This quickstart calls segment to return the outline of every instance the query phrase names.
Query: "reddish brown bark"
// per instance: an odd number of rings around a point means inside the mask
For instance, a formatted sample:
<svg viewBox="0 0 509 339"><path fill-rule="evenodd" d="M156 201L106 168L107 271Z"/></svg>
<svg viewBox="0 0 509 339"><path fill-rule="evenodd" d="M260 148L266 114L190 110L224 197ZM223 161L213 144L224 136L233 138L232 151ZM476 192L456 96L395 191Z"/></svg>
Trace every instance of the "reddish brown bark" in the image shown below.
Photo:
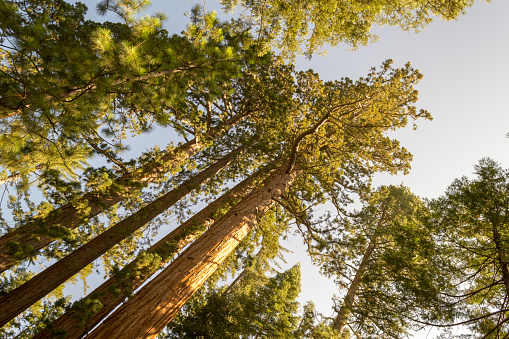
<svg viewBox="0 0 509 339"><path fill-rule="evenodd" d="M250 193L190 246L172 263L108 318L94 331L90 334L90 338L154 338L166 325L193 294L208 278L256 224L257 218L268 210L272 206L274 199L281 195L300 172L297 165L291 171L287 171L289 164L285 163L266 179L263 185Z"/></svg>
<svg viewBox="0 0 509 339"><path fill-rule="evenodd" d="M152 162L132 172L127 173L115 180L115 185L104 192L90 192L85 194L76 202L67 204L51 212L45 218L37 218L33 221L5 235L0 238L0 273L29 256L29 252L23 255L13 256L10 245L15 244L20 247L31 249L27 252L38 251L56 240L50 236L41 235L41 231L47 230L53 226L59 226L72 230L85 223L91 218L96 216L124 199L131 193L140 189L140 185L145 185L153 181L177 166L186 159L198 153L203 146L201 140L193 139L165 154L157 163ZM244 116L238 116L231 119L220 128L216 128L208 133L208 138L215 138L242 119ZM90 209L85 216L76 206L84 204ZM123 187L121 192L114 187Z"/></svg>
<svg viewBox="0 0 509 339"><path fill-rule="evenodd" d="M177 188L171 191L110 228L84 245L9 293L0 299L0 326L2 326L71 277L114 246L166 210L223 168L243 150L242 146L190 179L183 183Z"/></svg>
<svg viewBox="0 0 509 339"><path fill-rule="evenodd" d="M136 267L136 260L121 270L120 275L114 275L88 295L91 298L97 298L104 306L85 323L87 324L80 323L82 316L76 311L68 311L56 320L45 330L36 335L33 339L39 339L51 337L53 332L57 330L62 330L66 331L65 339L71 339L80 338L93 328L106 316L118 306L128 295L127 290L133 291L143 284L153 273L152 269L147 267L139 270L139 274L134 281L123 282L119 277ZM262 175L264 175L271 170L271 166L267 166L260 171L252 175L237 185L163 238L147 250L148 253L156 253L166 244L174 239L178 239L176 252L180 251L191 242L195 239L195 235L187 235L182 238L188 228L201 224L207 228L215 221L214 216L217 211L221 208L234 205L237 200L245 195L254 188L254 180ZM161 262L161 266L171 260L173 256L165 257ZM121 291L116 294L113 289Z"/></svg>

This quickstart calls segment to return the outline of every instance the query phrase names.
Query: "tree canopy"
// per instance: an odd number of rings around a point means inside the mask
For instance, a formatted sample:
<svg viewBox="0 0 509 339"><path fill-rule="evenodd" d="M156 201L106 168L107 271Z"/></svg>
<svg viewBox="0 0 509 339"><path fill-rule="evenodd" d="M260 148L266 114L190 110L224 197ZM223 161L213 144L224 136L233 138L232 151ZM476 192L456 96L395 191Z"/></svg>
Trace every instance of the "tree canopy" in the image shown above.
<svg viewBox="0 0 509 339"><path fill-rule="evenodd" d="M439 227L438 242L442 248L443 256L449 260L450 268L442 273L451 280L455 288L443 291L457 309L456 321L464 324L484 338L498 338L507 336L509 330L507 326L508 319L509 274L507 257L508 241L508 224L509 173L493 160L485 157L475 167L475 178L471 179L464 177L455 180L448 188L443 196L431 202L434 214L434 221Z"/></svg>
<svg viewBox="0 0 509 339"><path fill-rule="evenodd" d="M435 17L447 20L453 20L465 13L467 8L473 4L474 0L432 1L387 1L383 0L369 1L350 0L346 1L322 1L312 0L296 1L274 0L257 0L253 1L239 0L221 0L225 10L230 11L244 9L243 16L253 31L254 37L264 40L268 47L276 48L282 51L282 55L292 58L297 55L304 54L310 57L328 44L333 47L343 42L353 48L357 48L377 40L377 36L370 31L373 26L397 26L404 30L413 30L418 31L425 28Z"/></svg>
<svg viewBox="0 0 509 339"><path fill-rule="evenodd" d="M460 179L449 188L445 196L427 203L402 186L370 187L375 173L408 173L413 155L389 133L422 119L432 119L427 111L417 107L417 85L423 75L408 63L398 68L389 59L360 78L324 81L313 70L299 71L289 60L302 53L309 57L327 44L346 43L355 48L375 39L370 30L373 25L394 25L406 29L422 29L436 16L450 20L463 14L472 1L290 1L221 1L225 9L245 8L244 16L222 23L215 14L193 9L187 30L175 35L163 28L164 14L140 16L149 3L143 0L104 0L97 5L100 12L115 12L119 22L85 20L86 5L52 0L1 1L0 6L0 181L10 196L0 198L2 209L0 247L0 322L3 337L156 337L163 328L165 337L283 338L402 337L416 324L452 325L453 321L463 322L487 338L506 335L509 276L506 238L507 173L491 160L483 160L476 168L477 180ZM275 258L285 258L281 242L292 226L306 243L308 254L326 275L348 290L343 299L337 299L334 320L318 314L311 301L299 311L300 266L285 270L275 269ZM149 150L131 161L122 157L134 135L153 132L167 135L167 146L149 145ZM68 297L65 286L80 279L85 288L82 299ZM88 294L87 279L102 279L106 280ZM358 212L348 209L354 200L364 204ZM222 287L220 279L236 279ZM49 259L49 268L35 265Z"/></svg>

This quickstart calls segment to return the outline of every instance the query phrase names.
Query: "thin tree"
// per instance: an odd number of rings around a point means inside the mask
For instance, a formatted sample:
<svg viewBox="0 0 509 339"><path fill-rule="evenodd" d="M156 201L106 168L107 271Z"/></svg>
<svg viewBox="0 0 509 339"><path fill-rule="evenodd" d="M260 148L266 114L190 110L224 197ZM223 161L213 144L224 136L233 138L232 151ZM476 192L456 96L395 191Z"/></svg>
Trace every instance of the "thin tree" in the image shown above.
<svg viewBox="0 0 509 339"><path fill-rule="evenodd" d="M437 253L432 235L425 221L429 214L423 201L411 193L408 188L400 186L380 187L365 198L363 208L336 219L331 223L339 236L330 239L323 236L315 240L317 254L315 258L326 276L333 277L339 286L346 289L343 299L336 301L335 309L337 313L332 326L340 335L352 334L364 336L404 337L412 324L408 318L417 314L437 316L445 314L445 303L439 292L444 286L439 279L442 274L442 267L435 261ZM377 308L371 307L376 302Z"/></svg>

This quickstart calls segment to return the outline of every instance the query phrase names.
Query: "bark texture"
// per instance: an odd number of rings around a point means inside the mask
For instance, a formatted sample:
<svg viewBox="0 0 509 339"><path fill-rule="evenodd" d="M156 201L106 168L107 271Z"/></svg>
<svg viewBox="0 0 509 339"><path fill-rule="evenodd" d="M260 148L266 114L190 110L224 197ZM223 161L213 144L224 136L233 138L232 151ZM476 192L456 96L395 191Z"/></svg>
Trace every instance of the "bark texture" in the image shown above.
<svg viewBox="0 0 509 339"><path fill-rule="evenodd" d="M230 161L244 149L241 147L231 153L171 191L110 228L84 245L9 293L0 299L0 326L2 326L71 277L114 246L166 210L223 168L227 166Z"/></svg>
<svg viewBox="0 0 509 339"><path fill-rule="evenodd" d="M208 278L257 223L258 216L262 215L273 205L274 199L281 195L300 172L298 166L294 166L292 170L287 173L288 163L285 163L265 180L264 185L254 190L199 238L165 269L115 312L90 334L90 338L113 338L124 339L143 338L155 338L193 294Z"/></svg>
<svg viewBox="0 0 509 339"><path fill-rule="evenodd" d="M66 332L65 339L74 339L82 337L92 329L119 305L128 295L127 290L133 291L139 287L154 273L153 269L146 267L139 269L139 273L134 280L124 281L121 277L131 270L137 270L136 260L123 268L119 274L111 277L86 297L95 298L104 306L98 312L94 314L83 324L80 312L72 310L67 312L53 322L48 328L34 336L33 339L41 339L50 337L57 331L62 332L62 330ZM174 230L148 249L146 253L157 253L165 245L174 240L178 239L176 246L176 253L180 252L187 245L195 239L195 235L187 235L185 231L189 228L200 224L208 228L212 223L216 221L214 216L218 210L225 207L234 205L236 201L245 195L254 188L254 180L272 170L272 166L266 166L261 170L247 178ZM173 259L173 255L161 259L161 266ZM115 294L115 290L121 291Z"/></svg>

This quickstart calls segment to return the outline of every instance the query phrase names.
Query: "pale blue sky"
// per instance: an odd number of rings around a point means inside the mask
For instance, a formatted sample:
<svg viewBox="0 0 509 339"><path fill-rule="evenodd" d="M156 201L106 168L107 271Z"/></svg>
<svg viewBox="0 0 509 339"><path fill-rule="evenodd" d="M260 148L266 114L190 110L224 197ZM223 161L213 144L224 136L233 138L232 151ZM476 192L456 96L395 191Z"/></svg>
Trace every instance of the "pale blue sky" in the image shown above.
<svg viewBox="0 0 509 339"><path fill-rule="evenodd" d="M430 111L435 119L431 122L419 122L417 131L406 130L393 133L414 155L411 173L405 177L377 176L376 184L398 184L402 182L418 195L431 198L440 195L454 179L463 175L469 175L480 158L489 156L509 169L509 140L505 137L509 129L509 70L507 63L509 56L509 0L494 0L489 4L478 1L465 16L454 22L435 21L419 34L401 31L395 28L377 28L376 32L380 35L380 42L355 51L348 51L346 46L331 47L325 57L316 56L309 60L299 57L296 64L299 69L312 69L319 73L324 80L331 80L347 76L355 79L366 74L371 66L379 66L385 59L392 58L400 67L408 61L425 75L419 86L419 106ZM299 260L302 264L303 274L302 301L313 300L320 311L327 315L332 315L330 299L335 290L331 282L325 280L311 267L298 238L291 238L286 245L296 253L286 257L290 267ZM185 28L188 19L182 14L200 1L176 1L158 0L153 2L153 10L165 12L169 19L165 25L170 32L178 33ZM206 10L219 9L217 1L208 0ZM152 145L140 144L141 150ZM219 18L226 18L219 10ZM90 13L95 10L90 4Z"/></svg>

